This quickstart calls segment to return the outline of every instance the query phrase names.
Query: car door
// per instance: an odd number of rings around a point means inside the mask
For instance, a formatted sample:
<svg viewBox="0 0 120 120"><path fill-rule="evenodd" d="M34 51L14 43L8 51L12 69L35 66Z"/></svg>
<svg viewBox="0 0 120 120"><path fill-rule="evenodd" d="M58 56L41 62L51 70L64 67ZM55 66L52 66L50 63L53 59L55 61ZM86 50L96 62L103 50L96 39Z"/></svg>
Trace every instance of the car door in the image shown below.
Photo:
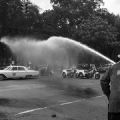
<svg viewBox="0 0 120 120"><path fill-rule="evenodd" d="M26 71L24 67L20 66L20 68L18 65L18 74L19 78L25 78L26 76Z"/></svg>
<svg viewBox="0 0 120 120"><path fill-rule="evenodd" d="M18 76L18 70L17 66L13 66L11 69L11 78L17 78Z"/></svg>

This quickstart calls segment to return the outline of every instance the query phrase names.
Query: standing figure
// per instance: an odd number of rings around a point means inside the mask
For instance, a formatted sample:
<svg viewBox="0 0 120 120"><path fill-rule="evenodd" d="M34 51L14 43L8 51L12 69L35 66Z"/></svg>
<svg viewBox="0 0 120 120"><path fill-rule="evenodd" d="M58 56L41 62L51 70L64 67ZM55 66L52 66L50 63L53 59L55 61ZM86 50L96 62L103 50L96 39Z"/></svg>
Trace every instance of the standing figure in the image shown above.
<svg viewBox="0 0 120 120"><path fill-rule="evenodd" d="M103 90L103 92L107 97L109 102L108 107L108 120L120 120L120 62L117 63L110 67L109 68L108 70L101 79L100 81L102 90Z"/></svg>

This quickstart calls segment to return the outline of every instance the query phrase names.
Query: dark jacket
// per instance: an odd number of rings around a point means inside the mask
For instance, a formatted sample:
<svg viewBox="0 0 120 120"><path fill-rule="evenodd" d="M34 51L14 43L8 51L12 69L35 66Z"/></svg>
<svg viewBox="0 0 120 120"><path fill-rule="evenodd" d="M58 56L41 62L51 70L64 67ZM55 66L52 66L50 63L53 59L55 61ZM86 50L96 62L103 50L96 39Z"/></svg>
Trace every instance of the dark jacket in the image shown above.
<svg viewBox="0 0 120 120"><path fill-rule="evenodd" d="M120 112L120 62L118 63L117 63L111 67L109 69L103 76L100 81L103 92L108 98L109 102L109 112L116 112L114 113Z"/></svg>

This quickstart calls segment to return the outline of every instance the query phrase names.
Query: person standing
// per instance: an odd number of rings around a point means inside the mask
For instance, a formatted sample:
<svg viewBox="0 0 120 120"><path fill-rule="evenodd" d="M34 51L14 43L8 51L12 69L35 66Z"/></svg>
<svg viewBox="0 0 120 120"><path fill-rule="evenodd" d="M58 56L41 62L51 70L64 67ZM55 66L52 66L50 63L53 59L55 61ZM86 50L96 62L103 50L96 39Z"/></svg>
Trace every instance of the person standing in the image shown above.
<svg viewBox="0 0 120 120"><path fill-rule="evenodd" d="M100 81L101 87L103 91L103 92L107 97L109 102L108 107L108 120L120 120L120 62L117 63L113 65L114 66L109 67L108 71L104 74Z"/></svg>

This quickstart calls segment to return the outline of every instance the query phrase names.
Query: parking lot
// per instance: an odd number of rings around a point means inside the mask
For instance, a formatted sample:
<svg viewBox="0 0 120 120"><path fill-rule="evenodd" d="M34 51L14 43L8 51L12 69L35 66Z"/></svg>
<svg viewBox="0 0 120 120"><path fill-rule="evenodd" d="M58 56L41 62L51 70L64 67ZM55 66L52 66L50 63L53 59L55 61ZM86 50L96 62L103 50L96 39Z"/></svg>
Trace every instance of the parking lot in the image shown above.
<svg viewBox="0 0 120 120"><path fill-rule="evenodd" d="M64 78L54 76L50 77L46 76L43 76L38 79L32 79L12 80L0 81L0 116L1 120L3 119L8 120L52 120L52 119L59 120L81 120L79 119L86 120L106 120L107 114L107 100L105 96L103 96L102 92L100 87L99 80L87 79L80 79L70 78L62 79Z"/></svg>

